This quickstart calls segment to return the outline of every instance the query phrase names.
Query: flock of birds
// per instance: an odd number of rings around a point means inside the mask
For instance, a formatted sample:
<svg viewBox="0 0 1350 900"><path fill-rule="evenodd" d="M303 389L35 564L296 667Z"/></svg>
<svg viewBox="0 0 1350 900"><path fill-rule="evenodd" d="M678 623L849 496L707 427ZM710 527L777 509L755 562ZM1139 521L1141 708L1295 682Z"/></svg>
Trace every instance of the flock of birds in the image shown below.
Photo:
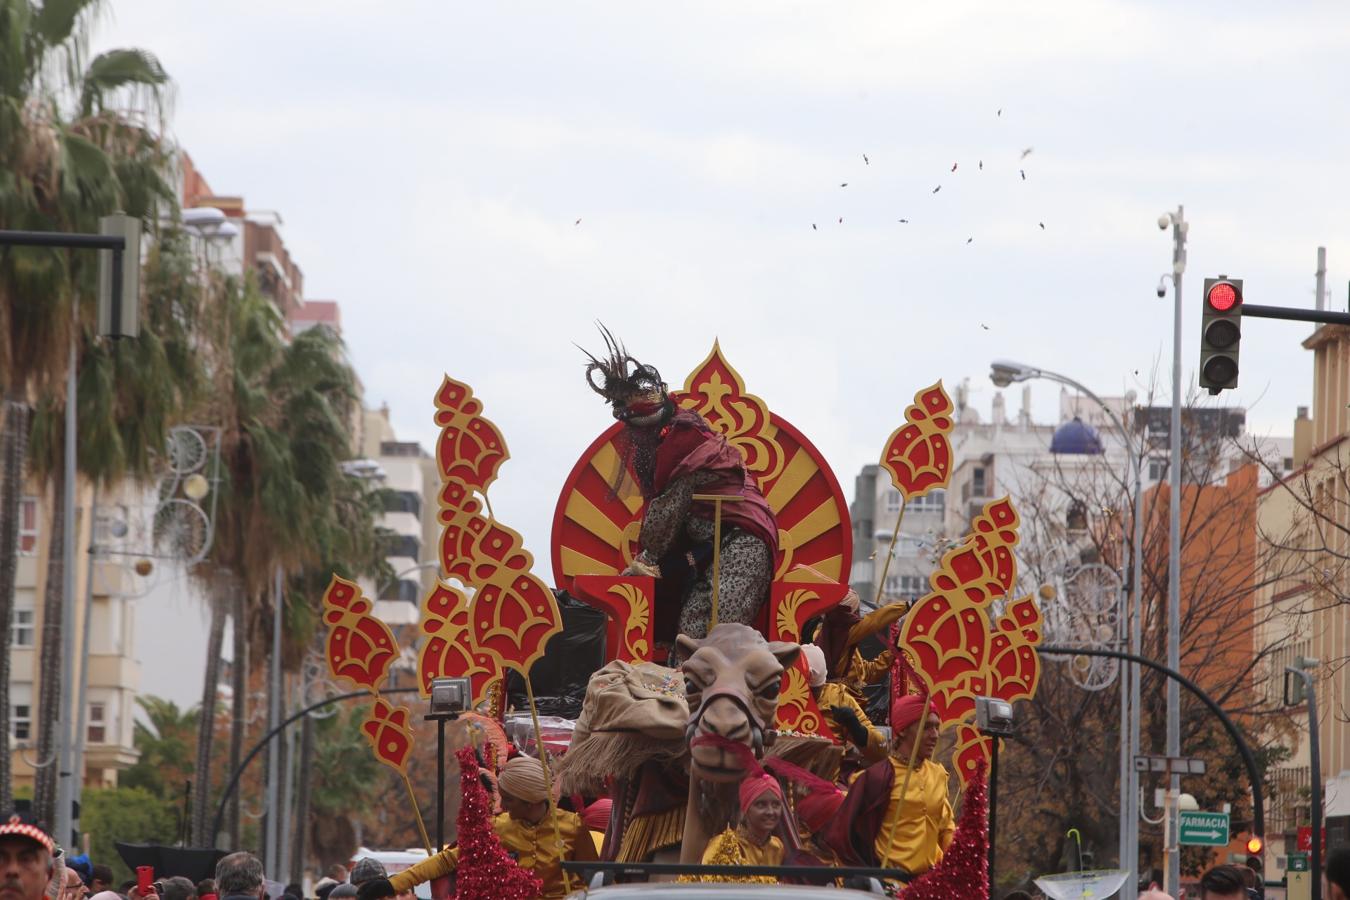
<svg viewBox="0 0 1350 900"><path fill-rule="evenodd" d="M1034 152L1034 147L1026 147L1020 153L1019 162L1023 161ZM1019 167L1018 171L1021 181L1027 181L1025 167ZM959 167L959 161L952 163L949 175L956 173ZM943 184L939 183L932 189L931 194L936 195L942 190ZM870 159L867 153L861 153L862 159L866 166L870 166ZM979 159L977 163L977 171L984 171L983 160ZM909 224L910 220L906 218L901 218L897 220L901 224ZM840 189L849 187L849 181L839 183ZM973 243L975 237L971 236L964 242L968 245ZM996 112L996 117L1001 119L1003 109L999 108ZM818 225L814 221L811 225L812 231L818 231ZM577 218L573 224L578 227L582 222L582 218ZM1046 229L1044 222L1037 222L1041 231ZM838 224L842 224L844 220L841 215L838 219ZM987 326L983 326L987 331Z"/></svg>
<svg viewBox="0 0 1350 900"><path fill-rule="evenodd" d="M1034 147L1026 147L1020 153L1019 162L1023 161L1034 152ZM1018 171L1021 181L1027 180L1025 167L1019 167ZM952 163L949 175L956 173L959 167L959 161ZM931 194L936 195L942 190L943 184L939 183L932 189ZM862 159L865 165L870 166L870 159L867 153L861 153ZM978 159L977 164L977 169L982 172L984 168L982 159ZM909 224L910 220L906 218L901 218L897 220L900 224ZM971 236L964 242L968 245L973 243L975 237ZM849 187L849 182L841 182L838 187L845 188ZM1041 231L1046 229L1044 222L1037 222ZM1001 108L996 111L996 117L1001 118L1002 110ZM819 230L817 224L813 222L811 226L813 230ZM843 223L842 215L838 220L838 225Z"/></svg>

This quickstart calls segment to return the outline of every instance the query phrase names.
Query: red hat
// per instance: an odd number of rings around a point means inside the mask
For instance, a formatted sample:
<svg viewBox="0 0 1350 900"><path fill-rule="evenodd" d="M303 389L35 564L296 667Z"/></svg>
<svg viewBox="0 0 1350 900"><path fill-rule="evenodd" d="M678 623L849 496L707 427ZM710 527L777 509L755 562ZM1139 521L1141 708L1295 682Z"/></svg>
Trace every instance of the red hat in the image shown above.
<svg viewBox="0 0 1350 900"><path fill-rule="evenodd" d="M55 847L53 839L37 825L23 819L18 813L9 816L7 820L0 824L0 837L12 835L27 839L40 845L50 854L54 852Z"/></svg>
<svg viewBox="0 0 1350 900"><path fill-rule="evenodd" d="M892 705L890 715L890 725L893 734L897 734L915 723L922 717L926 702L925 696L914 694L905 694L897 699Z"/></svg>
<svg viewBox="0 0 1350 900"><path fill-rule="evenodd" d="M602 798L587 806L582 812L581 816L584 824L588 830L597 831L606 831L610 823L612 807L612 800L608 798Z"/></svg>
<svg viewBox="0 0 1350 900"><path fill-rule="evenodd" d="M777 796L780 802L784 801L783 792L777 780L772 775L762 773L745 778L741 783L739 790L739 799L741 811L746 812L757 798L767 792L772 792Z"/></svg>

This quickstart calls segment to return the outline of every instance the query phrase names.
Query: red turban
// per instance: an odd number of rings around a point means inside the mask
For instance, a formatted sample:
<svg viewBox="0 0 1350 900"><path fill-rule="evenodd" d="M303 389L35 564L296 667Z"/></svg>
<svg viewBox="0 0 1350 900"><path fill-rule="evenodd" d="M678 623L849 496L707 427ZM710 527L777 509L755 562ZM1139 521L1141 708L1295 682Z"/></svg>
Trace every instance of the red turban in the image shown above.
<svg viewBox="0 0 1350 900"><path fill-rule="evenodd" d="M776 778L766 773L747 777L742 781L739 790L739 802L742 813L746 812L757 798L766 792L772 792L782 803L784 799L782 790Z"/></svg>
<svg viewBox="0 0 1350 900"><path fill-rule="evenodd" d="M897 699L892 705L890 715L890 725L893 734L897 735L920 719L923 715L923 711L926 705L926 699L923 695L905 694Z"/></svg>
<svg viewBox="0 0 1350 900"><path fill-rule="evenodd" d="M612 800L608 798L602 798L587 806L582 813L582 821L588 830L597 831L606 831L610 822L612 807Z"/></svg>
<svg viewBox="0 0 1350 900"><path fill-rule="evenodd" d="M807 794L797 801L796 812L801 820L811 832L819 832L834 817L843 802L845 795L842 791L836 789L829 791L818 791Z"/></svg>

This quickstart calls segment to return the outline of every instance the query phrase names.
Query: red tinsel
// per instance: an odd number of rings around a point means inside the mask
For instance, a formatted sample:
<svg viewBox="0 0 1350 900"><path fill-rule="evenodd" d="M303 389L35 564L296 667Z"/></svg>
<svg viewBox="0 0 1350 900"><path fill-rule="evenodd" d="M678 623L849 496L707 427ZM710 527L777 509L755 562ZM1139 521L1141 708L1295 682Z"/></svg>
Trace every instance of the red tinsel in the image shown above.
<svg viewBox="0 0 1350 900"><path fill-rule="evenodd" d="M900 893L904 900L982 900L989 895L988 871L987 788L985 777L985 764L982 760L966 784L962 811L952 843L937 866L913 881Z"/></svg>
<svg viewBox="0 0 1350 900"><path fill-rule="evenodd" d="M533 872L521 868L503 847L492 826L492 814L487 794L479 779L479 768L472 748L464 748L457 752L461 773L462 801L457 821L459 854L456 872L456 900L527 900L539 897L542 891L542 882Z"/></svg>

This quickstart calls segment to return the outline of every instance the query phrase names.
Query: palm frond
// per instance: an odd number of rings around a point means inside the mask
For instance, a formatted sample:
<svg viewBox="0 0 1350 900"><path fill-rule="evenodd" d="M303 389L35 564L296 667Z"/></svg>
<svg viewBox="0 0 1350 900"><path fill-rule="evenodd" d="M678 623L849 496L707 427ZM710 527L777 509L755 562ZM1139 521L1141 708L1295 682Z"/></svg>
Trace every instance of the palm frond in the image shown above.
<svg viewBox="0 0 1350 900"><path fill-rule="evenodd" d="M160 89L169 84L169 78L159 61L154 55L142 49L131 48L106 51L91 61L82 78L79 108L81 116L87 116L103 109L109 94L121 88L132 87L147 88L138 97L150 107L158 108L163 96Z"/></svg>

